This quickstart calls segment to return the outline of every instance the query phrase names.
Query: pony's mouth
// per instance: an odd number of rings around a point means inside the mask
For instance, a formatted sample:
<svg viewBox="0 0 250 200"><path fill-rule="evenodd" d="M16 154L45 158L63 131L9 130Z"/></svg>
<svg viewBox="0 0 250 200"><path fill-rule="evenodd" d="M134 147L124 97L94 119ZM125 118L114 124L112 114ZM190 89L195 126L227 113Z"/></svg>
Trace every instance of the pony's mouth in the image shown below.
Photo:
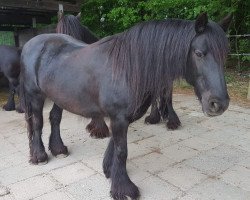
<svg viewBox="0 0 250 200"><path fill-rule="evenodd" d="M202 97L201 101L202 105L202 109L205 115L205 116L212 117L218 116L224 113L227 108L228 108L229 104L229 99L225 99L224 101L219 100L216 98L209 98L209 100L204 100Z"/></svg>
<svg viewBox="0 0 250 200"><path fill-rule="evenodd" d="M205 116L209 117L213 117L218 116L222 114L223 114L224 111L215 113L211 112L203 111Z"/></svg>

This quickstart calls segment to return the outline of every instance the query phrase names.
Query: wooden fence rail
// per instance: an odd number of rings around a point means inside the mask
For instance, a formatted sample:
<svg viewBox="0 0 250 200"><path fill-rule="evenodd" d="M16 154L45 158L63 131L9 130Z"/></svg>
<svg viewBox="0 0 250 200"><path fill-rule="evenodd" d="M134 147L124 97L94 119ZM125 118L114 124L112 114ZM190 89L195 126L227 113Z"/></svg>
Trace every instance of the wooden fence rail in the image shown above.
<svg viewBox="0 0 250 200"><path fill-rule="evenodd" d="M231 53L228 55L233 56L237 56L238 58L238 65L240 65L240 56L250 56L250 52L240 53L238 51L238 39L247 38L248 38L249 41L250 37L250 34L244 34L240 35L228 35L228 38L236 38L236 45L235 43L236 50L235 48L236 52L235 53ZM248 75L249 77L249 83L248 90L247 99L250 100L250 74ZM249 51L250 49L250 48L248 49Z"/></svg>

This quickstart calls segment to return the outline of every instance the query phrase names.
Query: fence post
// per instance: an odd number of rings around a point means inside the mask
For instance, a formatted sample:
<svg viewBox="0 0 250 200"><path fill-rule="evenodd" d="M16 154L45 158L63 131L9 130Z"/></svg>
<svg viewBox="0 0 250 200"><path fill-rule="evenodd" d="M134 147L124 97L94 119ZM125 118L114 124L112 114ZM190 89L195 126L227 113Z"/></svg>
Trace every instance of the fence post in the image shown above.
<svg viewBox="0 0 250 200"><path fill-rule="evenodd" d="M250 100L250 81L249 79L249 83L248 90L247 99Z"/></svg>
<svg viewBox="0 0 250 200"><path fill-rule="evenodd" d="M249 52L245 53L239 53L238 50L237 42L237 38L250 38L250 34L245 34L241 35L228 35L228 38L233 37L235 38L236 42L236 53L229 54L229 55L234 56L238 56L238 68L240 64L240 62L239 56L241 55L242 56L250 56L250 53ZM250 80L249 78L249 83L247 91L247 99L250 100ZM249 77L250 79L250 74Z"/></svg>
<svg viewBox="0 0 250 200"><path fill-rule="evenodd" d="M59 4L58 17L58 22L59 22L63 15L63 4Z"/></svg>

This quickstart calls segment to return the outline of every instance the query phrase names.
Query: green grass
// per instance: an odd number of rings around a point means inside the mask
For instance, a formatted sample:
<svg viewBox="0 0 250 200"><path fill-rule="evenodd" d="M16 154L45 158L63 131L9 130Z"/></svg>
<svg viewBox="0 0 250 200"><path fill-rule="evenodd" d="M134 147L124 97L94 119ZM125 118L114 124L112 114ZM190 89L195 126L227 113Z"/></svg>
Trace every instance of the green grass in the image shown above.
<svg viewBox="0 0 250 200"><path fill-rule="evenodd" d="M192 87L192 86L188 84L185 80L181 79L174 82L174 87L176 87L186 89L191 89Z"/></svg>
<svg viewBox="0 0 250 200"><path fill-rule="evenodd" d="M225 73L225 79L227 84L233 83L235 80L235 75L227 73Z"/></svg>
<svg viewBox="0 0 250 200"><path fill-rule="evenodd" d="M14 46L15 44L14 38L14 34L13 32L1 31L0 32L0 45L9 45Z"/></svg>

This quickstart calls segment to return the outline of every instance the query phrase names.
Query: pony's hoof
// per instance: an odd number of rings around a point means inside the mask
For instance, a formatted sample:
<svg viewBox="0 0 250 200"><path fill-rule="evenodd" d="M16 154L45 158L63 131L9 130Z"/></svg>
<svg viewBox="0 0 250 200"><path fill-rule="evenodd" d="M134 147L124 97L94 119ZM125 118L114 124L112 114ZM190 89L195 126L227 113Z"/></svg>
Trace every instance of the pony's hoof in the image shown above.
<svg viewBox="0 0 250 200"><path fill-rule="evenodd" d="M56 157L57 158L64 158L68 156L69 155L68 150L66 146L62 145L61 147L49 147L50 152L51 150L52 155Z"/></svg>
<svg viewBox="0 0 250 200"><path fill-rule="evenodd" d="M10 106L6 104L6 105L3 106L3 109L6 111L11 111L15 110L15 106Z"/></svg>
<svg viewBox="0 0 250 200"><path fill-rule="evenodd" d="M48 162L48 160L43 161L45 162L38 162L37 166L38 165L39 166L46 165Z"/></svg>
<svg viewBox="0 0 250 200"><path fill-rule="evenodd" d="M91 122L86 126L86 130L89 132L91 132L94 128L95 127L93 123Z"/></svg>
<svg viewBox="0 0 250 200"><path fill-rule="evenodd" d="M54 156L59 159L68 157L69 154L60 154L58 155Z"/></svg>
<svg viewBox="0 0 250 200"><path fill-rule="evenodd" d="M180 125L181 127L181 122L178 120L169 120L166 125L167 125L167 128L173 130L179 129L178 128Z"/></svg>
<svg viewBox="0 0 250 200"><path fill-rule="evenodd" d="M33 154L30 158L30 163L36 165L42 165L47 164L48 160L48 156L46 152L41 152L43 153L33 153Z"/></svg>
<svg viewBox="0 0 250 200"><path fill-rule="evenodd" d="M104 128L104 130L96 128L97 129L92 129L90 132L90 136L93 138L98 139L102 139L110 136L109 131L110 130L105 130Z"/></svg>
<svg viewBox="0 0 250 200"><path fill-rule="evenodd" d="M156 124L160 122L160 117L153 117L150 115L145 118L145 123L148 124Z"/></svg>
<svg viewBox="0 0 250 200"><path fill-rule="evenodd" d="M16 108L16 112L19 113L24 113L24 109L20 108L22 107L17 106Z"/></svg>
<svg viewBox="0 0 250 200"><path fill-rule="evenodd" d="M100 138L102 138L100 139L105 138L110 136L109 130L106 124L104 123L106 122L96 123L93 121L91 121L86 127L86 129L90 134L91 137L96 139Z"/></svg>
<svg viewBox="0 0 250 200"><path fill-rule="evenodd" d="M112 187L110 193L111 197L116 200L127 200L129 196L132 200L136 200L139 199L140 193L138 188L134 183L130 181L128 184L121 184L121 182L118 186L118 184L112 184Z"/></svg>

